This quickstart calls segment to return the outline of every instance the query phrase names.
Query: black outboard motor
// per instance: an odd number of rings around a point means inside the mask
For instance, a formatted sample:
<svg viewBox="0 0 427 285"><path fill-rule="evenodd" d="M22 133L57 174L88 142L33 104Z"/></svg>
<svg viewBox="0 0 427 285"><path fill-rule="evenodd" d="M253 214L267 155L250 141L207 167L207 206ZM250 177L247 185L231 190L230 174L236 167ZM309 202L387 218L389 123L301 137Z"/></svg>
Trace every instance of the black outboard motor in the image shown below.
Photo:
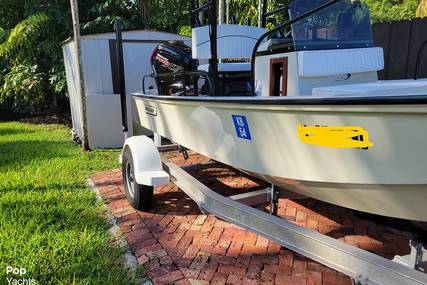
<svg viewBox="0 0 427 285"><path fill-rule="evenodd" d="M194 71L194 67L191 52L191 48L180 42L166 42L159 44L153 52L151 58L151 63L154 75L155 75L159 95L191 95L193 92L194 78L195 77L184 73Z"/></svg>
<svg viewBox="0 0 427 285"><path fill-rule="evenodd" d="M192 59L191 48L180 42L171 41L159 44L153 52L151 56L151 62L153 74L156 81L159 96L160 95L187 96L196 96L200 94L207 95L211 90L210 86L211 82L207 78L207 72L197 71L197 61ZM217 90L221 96L243 96L250 95L250 72L219 72Z"/></svg>

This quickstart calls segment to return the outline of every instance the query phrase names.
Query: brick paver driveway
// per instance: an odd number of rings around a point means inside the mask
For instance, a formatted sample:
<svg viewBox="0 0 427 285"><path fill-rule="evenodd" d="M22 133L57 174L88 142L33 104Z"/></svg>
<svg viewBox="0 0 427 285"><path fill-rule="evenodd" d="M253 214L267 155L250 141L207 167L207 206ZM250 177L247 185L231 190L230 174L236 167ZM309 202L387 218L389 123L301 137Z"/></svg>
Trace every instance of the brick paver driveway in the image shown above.
<svg viewBox="0 0 427 285"><path fill-rule="evenodd" d="M128 204L123 192L122 178L119 169L96 174L91 177L118 223L140 264L144 266L148 275L155 284L295 284L351 284L349 278L309 259L303 257L260 236L218 219L211 215L203 215L194 202L172 183L155 189L154 206L149 212L136 211ZM396 254L408 254L409 250L407 238L375 223L357 218L350 210L308 198L295 200L289 199L281 199L278 214L292 221L299 225L316 230L322 233L389 258ZM260 182L232 169L220 165L218 167L195 171L191 173L208 186L224 195L232 195L244 191L260 189L265 186ZM189 160L185 161L174 152L167 155L177 164L184 165L209 161L205 157L192 153ZM261 205L260 209L268 210L268 205Z"/></svg>

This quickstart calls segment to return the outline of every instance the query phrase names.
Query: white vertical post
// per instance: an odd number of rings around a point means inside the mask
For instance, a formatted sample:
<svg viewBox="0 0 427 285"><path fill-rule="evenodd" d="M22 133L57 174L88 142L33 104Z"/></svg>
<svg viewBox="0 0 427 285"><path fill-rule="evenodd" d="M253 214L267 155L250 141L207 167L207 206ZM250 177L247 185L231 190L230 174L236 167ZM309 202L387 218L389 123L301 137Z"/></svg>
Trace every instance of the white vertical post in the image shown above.
<svg viewBox="0 0 427 285"><path fill-rule="evenodd" d="M230 0L226 0L226 21L225 19L226 24L229 24L229 12Z"/></svg>
<svg viewBox="0 0 427 285"><path fill-rule="evenodd" d="M154 143L156 147L160 147L162 145L161 142L161 137L158 133L154 133Z"/></svg>
<svg viewBox="0 0 427 285"><path fill-rule="evenodd" d="M258 27L261 27L262 25L262 12L263 14L262 10L263 11L262 7L263 2L262 0L258 0Z"/></svg>
<svg viewBox="0 0 427 285"><path fill-rule="evenodd" d="M77 60L76 64L77 72L77 78L80 95L81 105L81 111L80 109L81 114L82 124L82 147L83 151L89 150L88 133L87 120L86 105L86 101L84 79L82 65L81 45L80 32L79 20L78 7L77 0L70 0L71 9L73 26L74 38L75 49L77 53Z"/></svg>
<svg viewBox="0 0 427 285"><path fill-rule="evenodd" d="M218 22L220 25L224 23L224 17L225 13L224 4L224 0L219 0L218 18Z"/></svg>

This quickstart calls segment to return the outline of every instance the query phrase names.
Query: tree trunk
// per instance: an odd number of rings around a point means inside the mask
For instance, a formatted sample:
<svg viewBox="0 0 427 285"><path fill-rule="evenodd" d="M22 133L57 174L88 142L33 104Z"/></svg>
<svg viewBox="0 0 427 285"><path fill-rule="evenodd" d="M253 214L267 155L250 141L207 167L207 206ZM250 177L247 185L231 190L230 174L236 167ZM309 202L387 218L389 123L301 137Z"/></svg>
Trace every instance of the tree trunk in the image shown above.
<svg viewBox="0 0 427 285"><path fill-rule="evenodd" d="M143 23L144 28L148 26L147 25L151 17L151 9L152 5L151 0L139 0L138 3L139 1L140 12Z"/></svg>
<svg viewBox="0 0 427 285"><path fill-rule="evenodd" d="M229 20L230 8L230 0L226 0L226 21L225 19L226 24L229 24Z"/></svg>
<svg viewBox="0 0 427 285"><path fill-rule="evenodd" d="M225 7L224 7L225 5L224 0L219 0L218 2L219 6L218 11L218 22L220 25L224 23L225 11Z"/></svg>
<svg viewBox="0 0 427 285"><path fill-rule="evenodd" d="M75 49L77 53L77 61L76 63L78 83L80 93L81 107L82 133L82 147L83 151L87 151L91 149L89 148L88 133L87 118L86 105L86 101L84 81L82 65L81 48L80 30L79 21L78 7L77 0L70 0L71 9L73 26L74 38Z"/></svg>
<svg viewBox="0 0 427 285"><path fill-rule="evenodd" d="M263 6L263 2L262 0L258 0L258 27L262 27L262 13L263 9L262 4Z"/></svg>

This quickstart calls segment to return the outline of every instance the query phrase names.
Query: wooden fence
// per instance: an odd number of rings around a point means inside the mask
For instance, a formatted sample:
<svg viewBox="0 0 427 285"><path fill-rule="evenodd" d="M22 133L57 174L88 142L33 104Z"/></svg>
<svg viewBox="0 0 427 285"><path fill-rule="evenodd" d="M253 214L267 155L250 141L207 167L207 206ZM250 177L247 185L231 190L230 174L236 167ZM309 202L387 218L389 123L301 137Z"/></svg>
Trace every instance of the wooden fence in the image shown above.
<svg viewBox="0 0 427 285"><path fill-rule="evenodd" d="M373 31L374 41L377 46L383 47L384 51L385 65L384 70L379 72L379 79L405 79L414 77L416 60L419 49L423 42L427 40L427 18L384 23L378 23L373 25ZM427 46L422 55L418 72L419 78L427 78Z"/></svg>

